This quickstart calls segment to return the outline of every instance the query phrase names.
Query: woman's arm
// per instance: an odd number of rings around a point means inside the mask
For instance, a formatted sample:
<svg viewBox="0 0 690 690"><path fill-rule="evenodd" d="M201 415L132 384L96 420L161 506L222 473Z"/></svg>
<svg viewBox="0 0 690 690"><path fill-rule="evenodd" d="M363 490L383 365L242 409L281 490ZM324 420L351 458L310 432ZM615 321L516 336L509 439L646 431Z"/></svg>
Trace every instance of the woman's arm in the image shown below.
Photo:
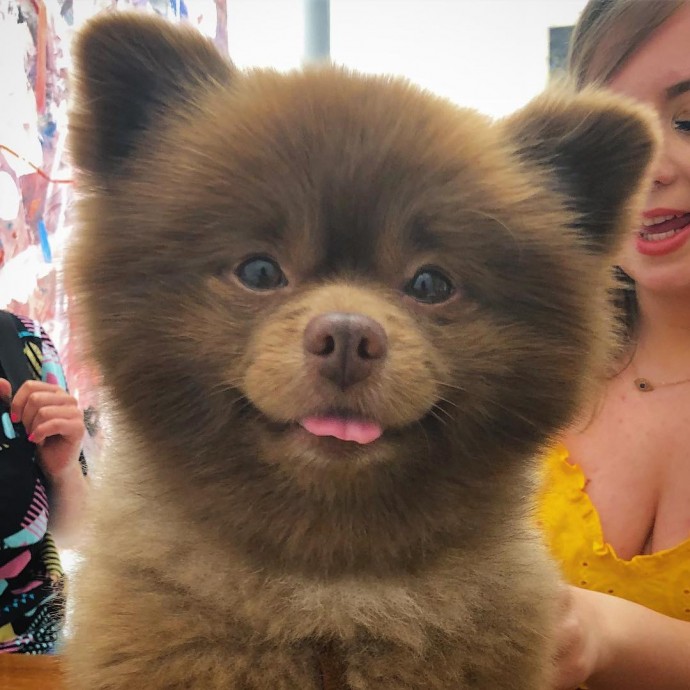
<svg viewBox="0 0 690 690"><path fill-rule="evenodd" d="M61 547L69 547L74 545L83 525L83 520L89 485L87 478L83 473L78 452L75 459L68 463L63 472L51 476L49 480L52 488L52 502L50 518L50 528L56 540ZM44 467L47 463L41 462ZM45 468L44 473L48 476ZM41 451L39 446L39 456Z"/></svg>
<svg viewBox="0 0 690 690"><path fill-rule="evenodd" d="M555 687L559 690L570 690L584 683L589 690L687 690L690 686L690 624L661 614L639 605L617 597L569 586L566 598L565 611L560 630L560 651L557 661L557 681Z"/></svg>

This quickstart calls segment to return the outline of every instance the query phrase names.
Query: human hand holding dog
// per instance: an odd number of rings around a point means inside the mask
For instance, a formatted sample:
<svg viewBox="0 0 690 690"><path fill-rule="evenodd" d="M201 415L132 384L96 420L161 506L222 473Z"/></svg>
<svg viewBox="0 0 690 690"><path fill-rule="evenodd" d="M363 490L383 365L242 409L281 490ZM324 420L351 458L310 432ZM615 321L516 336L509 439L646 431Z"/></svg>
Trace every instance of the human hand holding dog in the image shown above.
<svg viewBox="0 0 690 690"><path fill-rule="evenodd" d="M554 690L572 690L584 685L590 690L680 690L687 687L687 678L690 671L690 624L664 615L622 598L569 585L563 592L563 611L557 633L558 641Z"/></svg>
<svg viewBox="0 0 690 690"><path fill-rule="evenodd" d="M606 663L606 654L605 635L602 626L601 597L611 598L599 593L567 585L562 591L562 613L557 632L556 672L554 690L572 690L586 682L595 671Z"/></svg>
<svg viewBox="0 0 690 690"><path fill-rule="evenodd" d="M25 382L12 397L11 383L0 377L0 398L8 402L12 423L20 422L24 425L29 441L36 444L38 461L53 491L53 504L51 512L51 528L61 537L73 532L80 519L86 491L86 481L78 461L85 429L83 415L75 398L58 385L34 380Z"/></svg>

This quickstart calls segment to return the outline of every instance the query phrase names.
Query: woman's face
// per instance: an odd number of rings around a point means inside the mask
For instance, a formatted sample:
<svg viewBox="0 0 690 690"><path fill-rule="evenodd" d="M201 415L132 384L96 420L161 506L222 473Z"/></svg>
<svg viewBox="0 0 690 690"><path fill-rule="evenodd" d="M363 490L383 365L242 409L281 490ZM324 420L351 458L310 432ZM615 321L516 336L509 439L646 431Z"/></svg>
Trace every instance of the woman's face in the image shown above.
<svg viewBox="0 0 690 690"><path fill-rule="evenodd" d="M662 149L653 171L653 184L646 200L643 223L625 247L620 264L635 280L639 288L662 292L690 291L690 1L671 16L631 58L609 83L613 90L652 106L660 117L663 136Z"/></svg>

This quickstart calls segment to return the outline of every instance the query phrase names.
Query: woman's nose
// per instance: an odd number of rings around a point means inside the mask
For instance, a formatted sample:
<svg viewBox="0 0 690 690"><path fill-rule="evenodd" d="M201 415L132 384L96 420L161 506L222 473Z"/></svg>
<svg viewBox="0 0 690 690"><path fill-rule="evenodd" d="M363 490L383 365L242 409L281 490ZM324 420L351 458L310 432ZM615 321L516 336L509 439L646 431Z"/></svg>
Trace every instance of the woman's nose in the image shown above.
<svg viewBox="0 0 690 690"><path fill-rule="evenodd" d="M678 163L675 159L674 153L670 151L669 143L665 142L662 147L654 166L653 171L653 181L655 187L667 186L673 183L678 178Z"/></svg>

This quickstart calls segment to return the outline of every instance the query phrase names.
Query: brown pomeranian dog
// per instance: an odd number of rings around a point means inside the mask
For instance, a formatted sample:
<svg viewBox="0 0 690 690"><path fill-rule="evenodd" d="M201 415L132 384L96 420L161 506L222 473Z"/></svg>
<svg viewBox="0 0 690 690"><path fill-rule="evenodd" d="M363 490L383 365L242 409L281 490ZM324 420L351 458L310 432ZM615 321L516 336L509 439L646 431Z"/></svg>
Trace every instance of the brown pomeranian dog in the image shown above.
<svg viewBox="0 0 690 690"><path fill-rule="evenodd" d="M636 211L656 137L643 112L608 95L555 90L506 120L493 122L400 80L323 67L288 73L236 70L198 33L147 17L113 14L92 21L75 43L76 77L71 146L81 186L80 224L67 275L119 417L95 496L93 530L74 592L73 638L68 642L69 687L74 690L538 690L548 686L560 584L529 515L538 457L572 415L607 360L613 320L609 305L610 263Z"/></svg>

